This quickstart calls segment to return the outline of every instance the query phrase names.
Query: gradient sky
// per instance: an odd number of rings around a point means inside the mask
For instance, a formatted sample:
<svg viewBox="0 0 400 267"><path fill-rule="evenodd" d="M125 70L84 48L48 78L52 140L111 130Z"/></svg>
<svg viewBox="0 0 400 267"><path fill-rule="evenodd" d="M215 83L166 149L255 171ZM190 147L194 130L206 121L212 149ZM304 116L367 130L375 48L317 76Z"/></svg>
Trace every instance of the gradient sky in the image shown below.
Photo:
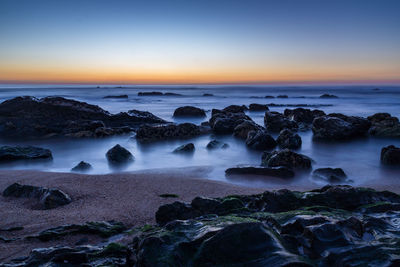
<svg viewBox="0 0 400 267"><path fill-rule="evenodd" d="M0 81L8 82L123 83L228 83L321 82L400 83L400 0L395 0L347 0L343 1L307 0L281 0L271 1L239 0L156 1L50 0L0 0Z"/></svg>

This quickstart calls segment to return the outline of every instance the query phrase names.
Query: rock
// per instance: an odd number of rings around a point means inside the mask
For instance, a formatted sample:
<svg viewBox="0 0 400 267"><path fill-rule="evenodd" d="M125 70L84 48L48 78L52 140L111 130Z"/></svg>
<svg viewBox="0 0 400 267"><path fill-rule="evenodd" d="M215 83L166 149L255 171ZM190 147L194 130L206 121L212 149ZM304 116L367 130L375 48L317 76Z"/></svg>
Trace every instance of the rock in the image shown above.
<svg viewBox="0 0 400 267"><path fill-rule="evenodd" d="M269 110L268 106L264 104L261 104L253 103L249 105L249 110L252 111L265 111Z"/></svg>
<svg viewBox="0 0 400 267"><path fill-rule="evenodd" d="M109 95L102 98L107 99L111 99L109 98L114 99L127 99L128 97L129 96L125 94L123 95Z"/></svg>
<svg viewBox="0 0 400 267"><path fill-rule="evenodd" d="M265 97L265 98L269 99L276 98L274 96L268 95L266 96Z"/></svg>
<svg viewBox="0 0 400 267"><path fill-rule="evenodd" d="M160 206L156 213L156 222L161 225L163 225L170 221L178 219L183 220L193 218L200 216L201 212L194 209L189 205L181 202L175 202L173 203Z"/></svg>
<svg viewBox="0 0 400 267"><path fill-rule="evenodd" d="M326 107L333 106L333 104L284 104L268 103L270 104L265 104L269 107L311 107L309 108L314 107L314 108L321 107Z"/></svg>
<svg viewBox="0 0 400 267"><path fill-rule="evenodd" d="M162 96L163 94L162 92L154 91L152 92L138 92L138 96Z"/></svg>
<svg viewBox="0 0 400 267"><path fill-rule="evenodd" d="M87 172L91 170L92 168L91 164L90 164L86 162L82 161L81 162L80 161L77 165L70 170L73 172Z"/></svg>
<svg viewBox="0 0 400 267"><path fill-rule="evenodd" d="M288 96L286 95L278 95L277 98L288 98Z"/></svg>
<svg viewBox="0 0 400 267"><path fill-rule="evenodd" d="M344 171L340 168L320 168L313 171L313 177L318 179L326 181L330 183L338 183L345 182L347 177L347 176Z"/></svg>
<svg viewBox="0 0 400 267"><path fill-rule="evenodd" d="M174 153L187 153L194 152L195 148L194 144L192 143L187 143L189 144L185 144L178 147L172 152Z"/></svg>
<svg viewBox="0 0 400 267"><path fill-rule="evenodd" d="M319 97L321 98L338 98L338 96L331 94L324 94Z"/></svg>
<svg viewBox="0 0 400 267"><path fill-rule="evenodd" d="M292 170L285 167L273 167L251 166L237 166L239 167L234 167L226 169L225 173L228 175L254 175L269 176L283 178L290 178L294 177L294 173Z"/></svg>
<svg viewBox="0 0 400 267"><path fill-rule="evenodd" d="M380 158L382 163L388 165L400 165L400 148L393 146L395 145L392 145L382 148L381 153L381 158Z"/></svg>
<svg viewBox="0 0 400 267"><path fill-rule="evenodd" d="M299 123L311 124L316 117L324 116L327 114L321 110L313 110L301 108L297 108L295 109L285 109L284 114L288 119L293 120Z"/></svg>
<svg viewBox="0 0 400 267"><path fill-rule="evenodd" d="M237 113L233 113L219 110L213 109L211 118L210 118L209 122L212 129L214 133L219 134L230 134L234 132L235 127L245 121L251 121L253 120L242 112Z"/></svg>
<svg viewBox="0 0 400 267"><path fill-rule="evenodd" d="M169 92L164 93L165 96L182 96L182 94Z"/></svg>
<svg viewBox="0 0 400 267"><path fill-rule="evenodd" d="M60 190L56 189L41 187L26 185L22 185L18 183L14 183L6 188L3 192L3 197L31 198L38 200L41 208L46 209L50 209L65 205L71 203L71 198L67 194Z"/></svg>
<svg viewBox="0 0 400 267"><path fill-rule="evenodd" d="M399 120L397 117L393 117L388 113L377 113L373 115L368 117L368 119L371 123L371 127L369 130L370 135L376 136L379 137L400 137L400 125Z"/></svg>
<svg viewBox="0 0 400 267"><path fill-rule="evenodd" d="M0 136L5 137L31 138L52 136L56 135L69 136L84 136L95 137L95 130L100 127L106 127L111 129L114 135L121 132L120 128L124 128L123 132L129 131L145 123L165 123L165 121L159 118L149 118L137 117L124 112L116 114L112 114L95 105L91 105L86 103L60 97L47 97L39 99L27 96L25 97L18 97L5 101L0 104Z"/></svg>
<svg viewBox="0 0 400 267"><path fill-rule="evenodd" d="M351 116L347 116L340 114L330 114L327 116L323 116L315 118L313 122L312 130L315 138L320 139L333 140L337 140L350 139L356 137L364 136L368 131L370 125L369 121L363 118Z"/></svg>
<svg viewBox="0 0 400 267"><path fill-rule="evenodd" d="M229 106L224 108L223 110L224 112L235 113L244 113L248 108L244 105L231 105Z"/></svg>
<svg viewBox="0 0 400 267"><path fill-rule="evenodd" d="M271 167L279 167L281 166L293 169L311 169L311 163L312 163L310 158L304 155L288 150L290 149L285 149L280 151L264 152L262 156L262 166Z"/></svg>
<svg viewBox="0 0 400 267"><path fill-rule="evenodd" d="M117 165L126 164L133 161L134 160L134 156L126 149L118 144L114 146L114 147L107 151L106 156L107 159L109 163L113 165Z"/></svg>
<svg viewBox="0 0 400 267"><path fill-rule="evenodd" d="M182 106L184 107L180 107L175 110L173 116L176 117L205 117L206 115L205 111L202 109L196 107L190 106Z"/></svg>
<svg viewBox="0 0 400 267"><path fill-rule="evenodd" d="M209 129L208 127L201 126L197 126L191 123L183 123L175 125L175 124L156 126L147 126L147 125L140 127L136 134L137 141L145 142L172 139L181 139L194 137L203 134L208 133Z"/></svg>
<svg viewBox="0 0 400 267"><path fill-rule="evenodd" d="M267 111L265 114L264 119L264 123L267 129L268 130L272 132L279 132L284 129L287 128L293 130L297 130L298 128L298 124L294 121L290 120L283 115L277 112L271 112Z"/></svg>
<svg viewBox="0 0 400 267"><path fill-rule="evenodd" d="M128 113L131 116L135 117L137 121L140 121L148 123L165 123L165 121L149 112L136 110L129 110Z"/></svg>
<svg viewBox="0 0 400 267"><path fill-rule="evenodd" d="M273 137L266 132L262 130L258 130L254 131L250 131L246 139L246 145L250 148L257 150L267 150L275 148L277 144Z"/></svg>
<svg viewBox="0 0 400 267"><path fill-rule="evenodd" d="M221 148L223 148L224 149L229 147L230 146L226 143L223 143L219 141L215 140L211 140L207 145L206 148L210 150Z"/></svg>
<svg viewBox="0 0 400 267"><path fill-rule="evenodd" d="M204 93L203 96L206 97L210 97L215 95L208 93Z"/></svg>
<svg viewBox="0 0 400 267"><path fill-rule="evenodd" d="M245 139L247 138L249 132L252 131L263 131L264 128L257 124L252 121L249 121L245 120L234 128L233 133L234 136L238 138Z"/></svg>
<svg viewBox="0 0 400 267"><path fill-rule="evenodd" d="M40 159L51 160L52 158L52 154L50 150L42 148L30 146L1 146L0 149L0 162L3 161L3 162L19 160L35 160Z"/></svg>
<svg viewBox="0 0 400 267"><path fill-rule="evenodd" d="M302 143L301 137L297 134L296 134L291 131L287 129L285 129L281 131L276 141L277 141L277 144L282 148L294 149L298 149L301 147Z"/></svg>

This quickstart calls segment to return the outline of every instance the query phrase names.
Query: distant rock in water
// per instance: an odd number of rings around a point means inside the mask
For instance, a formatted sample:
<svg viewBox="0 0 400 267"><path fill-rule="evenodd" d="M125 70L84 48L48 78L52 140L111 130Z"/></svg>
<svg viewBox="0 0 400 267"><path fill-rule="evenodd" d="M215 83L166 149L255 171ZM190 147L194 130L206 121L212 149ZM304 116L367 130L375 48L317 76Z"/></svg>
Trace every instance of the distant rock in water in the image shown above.
<svg viewBox="0 0 400 267"><path fill-rule="evenodd" d="M40 207L44 209L50 209L58 207L64 205L71 203L71 198L67 194L60 190L56 189L41 187L26 185L22 185L18 183L14 183L8 187L3 191L3 196L6 197L29 198L35 199L39 201Z"/></svg>
<svg viewBox="0 0 400 267"><path fill-rule="evenodd" d="M290 169L286 167L272 167L252 166L240 166L236 167L229 168L224 172L228 175L254 175L269 176L283 178L290 178L294 177L294 172Z"/></svg>
<svg viewBox="0 0 400 267"><path fill-rule="evenodd" d="M174 124L158 126L150 126L146 125L141 127L136 133L136 138L138 141L145 142L162 140L173 139L180 139L189 138L201 135L210 132L209 127L202 126L198 126L194 124L190 123L183 123L181 124Z"/></svg>
<svg viewBox="0 0 400 267"><path fill-rule="evenodd" d="M253 103L249 105L249 110L252 111L265 111L269 110L268 106L265 104L261 104Z"/></svg>
<svg viewBox="0 0 400 267"><path fill-rule="evenodd" d="M205 111L202 109L196 107L190 106L185 106L175 109L173 116L176 117L205 117L206 115Z"/></svg>
<svg viewBox="0 0 400 267"><path fill-rule="evenodd" d="M321 98L338 98L338 96L330 94L324 94L319 97Z"/></svg>
<svg viewBox="0 0 400 267"><path fill-rule="evenodd" d="M182 94L169 92L164 93L165 96L182 96Z"/></svg>
<svg viewBox="0 0 400 267"><path fill-rule="evenodd" d="M288 95L278 95L277 98L288 98Z"/></svg>
<svg viewBox="0 0 400 267"><path fill-rule="evenodd" d="M268 103L270 104L265 104L269 107L311 107L309 108L314 107L314 108L321 107L326 107L333 106L333 104L284 104Z"/></svg>
<svg viewBox="0 0 400 267"><path fill-rule="evenodd" d="M378 137L400 137L400 126L399 119L396 117L391 116L389 113L377 113L367 118L371 123L371 127L369 130L370 135L372 135Z"/></svg>
<svg viewBox="0 0 400 267"><path fill-rule="evenodd" d="M126 164L133 161L134 160L134 156L126 149L118 144L117 144L106 153L106 157L109 163L113 165L117 165Z"/></svg>
<svg viewBox="0 0 400 267"><path fill-rule="evenodd" d="M163 94L162 92L154 91L152 92L138 92L138 96L162 96Z"/></svg>
<svg viewBox="0 0 400 267"><path fill-rule="evenodd" d="M1 146L0 149L0 161L4 161L25 160L45 159L49 160L52 159L52 154L50 150L42 148L30 146Z"/></svg>
<svg viewBox="0 0 400 267"><path fill-rule="evenodd" d="M215 95L208 93L204 93L203 96L206 97L210 97Z"/></svg>
<svg viewBox="0 0 400 267"><path fill-rule="evenodd" d="M347 176L344 171L340 168L320 168L315 170L314 169L312 176L317 179L323 180L330 183L341 183L346 181Z"/></svg>
<svg viewBox="0 0 400 267"><path fill-rule="evenodd" d="M221 148L224 149L229 147L230 146L226 143L221 142L217 140L212 140L207 144L206 148L209 150L217 149Z"/></svg>
<svg viewBox="0 0 400 267"><path fill-rule="evenodd" d="M194 152L195 148L194 144L192 143L187 143L189 144L185 144L178 147L172 152L174 153L189 153Z"/></svg>
<svg viewBox="0 0 400 267"><path fill-rule="evenodd" d="M86 162L82 161L81 162L80 161L77 165L70 170L73 172L87 172L91 170L92 168L91 164L90 164Z"/></svg>
<svg viewBox="0 0 400 267"><path fill-rule="evenodd" d="M382 148L381 152L381 156L380 158L382 163L388 165L400 165L400 148L393 145L392 145Z"/></svg>
<svg viewBox="0 0 400 267"><path fill-rule="evenodd" d="M128 97L129 96L125 94L123 95L109 95L102 98L106 99L127 99Z"/></svg>
<svg viewBox="0 0 400 267"><path fill-rule="evenodd" d="M269 95L268 95L263 98L271 99L276 97Z"/></svg>
<svg viewBox="0 0 400 267"><path fill-rule="evenodd" d="M284 149L284 150L268 152L264 152L262 156L262 161L261 165L268 167L279 167L281 166L293 169L311 169L312 162L310 158L304 155L291 151L288 149Z"/></svg>
<svg viewBox="0 0 400 267"><path fill-rule="evenodd" d="M86 103L60 97L47 97L40 99L27 96L25 97L17 97L10 100L7 100L0 104L0 137L7 137L31 138L40 137L47 137L56 135L60 135L74 137L101 137L125 133L144 124L165 123L165 121L154 116L150 117L137 116L123 112L116 114L112 114L95 105L91 105Z"/></svg>

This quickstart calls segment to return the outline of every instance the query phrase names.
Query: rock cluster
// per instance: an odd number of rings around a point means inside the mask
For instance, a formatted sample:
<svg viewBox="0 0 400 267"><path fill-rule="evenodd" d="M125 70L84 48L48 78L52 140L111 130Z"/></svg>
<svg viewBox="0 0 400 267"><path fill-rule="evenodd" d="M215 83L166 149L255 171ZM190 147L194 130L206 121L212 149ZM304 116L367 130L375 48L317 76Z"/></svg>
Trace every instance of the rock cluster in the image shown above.
<svg viewBox="0 0 400 267"><path fill-rule="evenodd" d="M151 126L147 125L140 127L136 133L136 139L143 142L162 140L173 139L181 139L194 137L202 134L207 133L207 128L202 126L198 126L194 124L190 123L184 123L180 124L175 124L156 126Z"/></svg>

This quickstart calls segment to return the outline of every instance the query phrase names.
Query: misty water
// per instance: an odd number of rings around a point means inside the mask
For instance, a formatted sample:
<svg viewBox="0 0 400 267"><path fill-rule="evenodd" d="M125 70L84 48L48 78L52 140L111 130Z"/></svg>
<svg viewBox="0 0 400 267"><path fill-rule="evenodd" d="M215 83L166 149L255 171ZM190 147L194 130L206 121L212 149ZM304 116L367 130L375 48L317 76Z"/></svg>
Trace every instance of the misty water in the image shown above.
<svg viewBox="0 0 400 267"><path fill-rule="evenodd" d="M37 97L60 96L97 105L112 113L116 113L133 109L147 111L168 121L179 123L184 122L200 123L209 119L212 107L220 109L232 104L247 105L251 103L268 104L286 104L293 105L302 104L313 105L327 113L338 112L347 115L368 116L378 112L387 112L395 116L400 117L400 87L380 86L378 91L376 86L293 86L289 87L277 86L129 86L110 85L97 87L93 85L0 85L0 102L14 97L28 95ZM67 172L83 159L93 165L92 174L102 174L120 171L140 171L170 169L185 172L200 167L206 171L202 175L206 178L253 186L263 186L272 183L313 184L320 185L324 182L313 180L308 173L301 174L297 177L288 181L261 177L249 179L240 179L225 176L225 169L240 164L260 164L262 153L248 149L243 140L237 139L229 135L225 136L206 135L191 139L181 140L172 140L141 144L131 134L98 139L74 139L60 138L29 140L0 140L2 145L33 145L51 149L54 160L47 162L19 162L0 165L0 169L29 169L59 172ZM303 142L298 152L313 158L313 169L324 167L340 167L346 172L353 185L359 185L373 183L400 183L400 169L380 166L380 148L392 144L400 147L400 139L387 139L367 137L349 141L333 142L318 142L313 140L311 131L299 132ZM134 163L121 170L111 169L104 155L114 144L119 144L130 150L135 157ZM190 105L205 109L207 113L207 118L197 119L190 118L176 119L172 115L176 107ZM193 142L196 148L194 154L184 155L171 153L175 148L189 142ZM214 138L229 144L229 148L210 151L206 149L207 143ZM138 96L138 92L157 91L177 93L182 96ZM250 112L246 113L256 122L263 125L264 112ZM128 94L128 99L104 99L103 96ZM325 93L334 94L339 98L322 99L319 96ZM270 107L271 111L283 112L286 107ZM288 98L264 98L268 96L288 95ZM214 96L202 96L206 93Z"/></svg>

